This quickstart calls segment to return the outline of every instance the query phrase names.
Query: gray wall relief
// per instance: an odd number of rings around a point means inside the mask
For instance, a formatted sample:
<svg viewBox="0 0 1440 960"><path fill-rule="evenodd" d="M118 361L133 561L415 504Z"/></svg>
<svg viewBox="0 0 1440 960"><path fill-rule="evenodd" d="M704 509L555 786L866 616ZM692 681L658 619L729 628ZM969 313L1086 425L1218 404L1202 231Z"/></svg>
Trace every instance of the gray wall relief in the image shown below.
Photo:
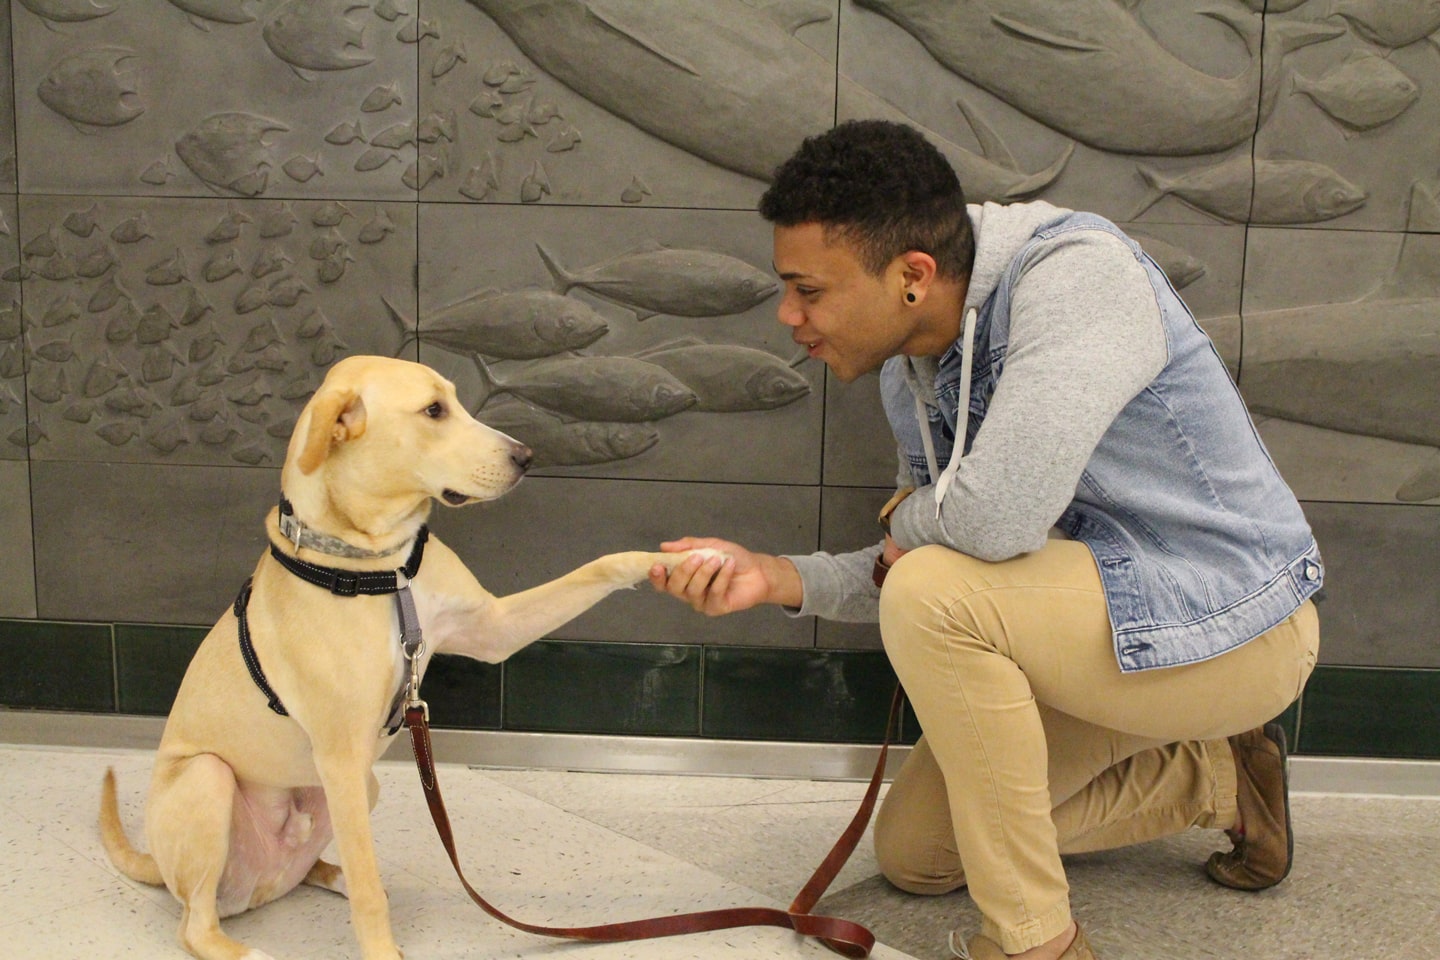
<svg viewBox="0 0 1440 960"><path fill-rule="evenodd" d="M40 435L30 438L32 458L279 466L297 414L334 360L350 352L388 352L394 335L382 298L409 296L414 260L414 205L331 201L135 199L24 196L20 214L28 239L21 245L29 420Z"/></svg>
<svg viewBox="0 0 1440 960"><path fill-rule="evenodd" d="M4 564L35 574L6 583L0 615L208 622L252 561L253 545L211 550L212 565L184 573L151 615L104 595L154 590L153 582L115 590L93 570L129 570L135 545L116 541L81 559L65 548L76 527L144 508L156 548L197 535L224 489L227 526L268 507L292 419L331 361L356 351L415 357L441 368L480 416L534 445L548 501L515 501L555 527L537 534L504 510L445 512L437 520L462 541L538 536L551 563L686 532L728 533L774 550L840 549L870 534L874 497L893 481L893 451L870 377L842 386L797 354L775 313L769 230L752 211L771 171L803 137L850 117L889 117L920 125L953 162L974 200L1042 199L1111 216L1165 266L1233 372L1281 469L1302 498L1345 505L1332 536L1349 538L1373 504L1440 504L1440 436L1435 435L1440 211L1440 10L1432 0L1224 0L1218 3L1007 0L720 0L647 3L636 0L13 0L0 14L0 404L1 524L28 534L3 538ZM706 642L873 646L873 630L765 620L705 623ZM594 613L566 637L626 639L633 596ZM1415 636L1379 652L1364 644L1356 662L1414 663ZM486 578L520 586L536 578L476 554ZM662 641L684 626L646 607ZM1389 554L1413 558L1434 548L1419 542ZM615 502L589 523L596 496Z"/></svg>
<svg viewBox="0 0 1440 960"><path fill-rule="evenodd" d="M478 416L535 446L539 468L554 474L664 480L813 484L820 483L820 422L824 403L823 367L797 363L798 350L773 316L778 285L769 269L768 232L753 214L741 212L488 205L482 209L426 203L421 207L420 357L450 375ZM495 248L492 237L526 238ZM760 456L735 456L750 445ZM429 335L438 323L443 336Z"/></svg>

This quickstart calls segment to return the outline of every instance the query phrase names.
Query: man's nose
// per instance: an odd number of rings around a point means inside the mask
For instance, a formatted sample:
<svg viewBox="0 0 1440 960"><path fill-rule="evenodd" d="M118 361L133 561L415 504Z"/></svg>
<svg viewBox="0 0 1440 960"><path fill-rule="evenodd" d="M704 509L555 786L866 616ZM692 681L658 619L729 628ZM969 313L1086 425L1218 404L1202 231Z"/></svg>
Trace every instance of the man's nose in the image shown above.
<svg viewBox="0 0 1440 960"><path fill-rule="evenodd" d="M804 321L804 313L793 300L790 294L783 296L777 308L777 319L781 324L795 328L800 326Z"/></svg>

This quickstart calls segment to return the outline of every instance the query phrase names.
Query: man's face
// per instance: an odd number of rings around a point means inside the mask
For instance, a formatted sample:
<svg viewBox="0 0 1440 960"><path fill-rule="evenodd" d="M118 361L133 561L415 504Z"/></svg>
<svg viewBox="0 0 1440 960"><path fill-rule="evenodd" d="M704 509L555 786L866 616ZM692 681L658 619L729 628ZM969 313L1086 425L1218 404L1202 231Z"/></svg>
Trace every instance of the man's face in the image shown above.
<svg viewBox="0 0 1440 960"><path fill-rule="evenodd" d="M807 347L811 358L822 360L841 381L848 382L877 369L890 357L904 353L915 326L903 307L904 288L903 265L896 261L879 278L866 270L847 241L837 235L827 242L822 224L808 223L795 226L774 228L774 267L785 286L778 312L779 321L792 329L792 340Z"/></svg>

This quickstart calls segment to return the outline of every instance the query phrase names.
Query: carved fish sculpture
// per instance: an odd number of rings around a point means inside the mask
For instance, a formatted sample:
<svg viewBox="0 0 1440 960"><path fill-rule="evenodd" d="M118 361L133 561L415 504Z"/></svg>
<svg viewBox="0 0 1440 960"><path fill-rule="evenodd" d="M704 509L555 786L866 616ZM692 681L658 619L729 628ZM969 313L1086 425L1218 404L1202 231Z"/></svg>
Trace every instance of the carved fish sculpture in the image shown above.
<svg viewBox="0 0 1440 960"><path fill-rule="evenodd" d="M545 413L522 403L507 403L484 411L479 416L487 425L506 433L531 447L535 454L534 467L595 465L632 458L655 446L661 440L658 431L647 424L567 421Z"/></svg>
<svg viewBox="0 0 1440 960"><path fill-rule="evenodd" d="M89 0L20 0L23 6L43 19L53 22L81 22L105 16L113 12L116 7L99 5Z"/></svg>
<svg viewBox="0 0 1440 960"><path fill-rule="evenodd" d="M638 359L626 357L556 357L535 361L506 381L496 380L484 362L476 356L476 366L487 389L485 400L497 393L510 393L553 412L577 419L634 423L660 420L694 406L699 398L692 390L661 367Z"/></svg>
<svg viewBox="0 0 1440 960"><path fill-rule="evenodd" d="M268 146L264 143L267 133L289 130L286 126L276 121L241 112L227 112L210 116L176 142L176 153L194 174L209 185L247 195L254 195L248 185L271 159Z"/></svg>
<svg viewBox="0 0 1440 960"><path fill-rule="evenodd" d="M1126 231L1160 267L1177 291L1182 289L1204 276L1208 268L1203 262L1185 250L1161 239L1131 230Z"/></svg>
<svg viewBox="0 0 1440 960"><path fill-rule="evenodd" d="M666 142L727 169L766 181L803 139L833 127L837 94L843 117L890 119L917 125L898 108L842 76L836 84L834 65L797 38L770 13L742 0L668 0L663 4L640 0L468 0L488 15L535 64L582 96ZM1058 176L1069 157L1068 150L1044 170L1029 175L1003 156L980 156L927 129L925 133L955 166L972 200L1014 200L1040 191Z"/></svg>
<svg viewBox="0 0 1440 960"><path fill-rule="evenodd" d="M539 242L536 248L562 294L577 286L634 309L639 320L663 313L676 316L705 317L742 313L773 295L779 286L773 277L736 258L708 250L666 248L654 242L576 272L567 271Z"/></svg>
<svg viewBox="0 0 1440 960"><path fill-rule="evenodd" d="M325 71L351 69L372 62L374 58L363 52L363 29L346 18L350 12L368 6L356 0L286 0L265 21L262 34L267 45L275 55L295 68Z"/></svg>
<svg viewBox="0 0 1440 960"><path fill-rule="evenodd" d="M1144 165L1136 165L1142 176L1156 192L1134 216L1142 212L1165 195L1172 194L1196 208L1226 220L1266 224L1287 224L1317 222L1336 218L1359 208L1367 199L1366 193L1325 165L1309 161L1255 160L1253 166L1249 155L1238 155L1226 162L1174 177L1167 177Z"/></svg>
<svg viewBox="0 0 1440 960"><path fill-rule="evenodd" d="M136 57L133 51L109 46L84 49L65 57L53 67L37 88L38 97L48 107L77 124L101 127L114 127L130 122L143 113L145 108L126 99L136 94L134 87L119 76L119 64Z"/></svg>
<svg viewBox="0 0 1440 960"><path fill-rule="evenodd" d="M1440 0L1335 0L1332 13L1346 19L1362 37L1374 43L1391 48L1398 48L1428 38L1434 39L1435 34L1440 31Z"/></svg>
<svg viewBox="0 0 1440 960"><path fill-rule="evenodd" d="M1358 51L1317 79L1310 79L1295 73L1294 85L1297 92L1305 94L1341 125L1353 131L1372 129L1393 120L1410 107L1419 97L1419 88L1405 73L1384 58L1366 51Z"/></svg>
<svg viewBox="0 0 1440 960"><path fill-rule="evenodd" d="M245 0L168 0L176 7L190 15L192 22L206 30L198 21L202 20L232 25L252 22L257 18L242 8Z"/></svg>
<svg viewBox="0 0 1440 960"><path fill-rule="evenodd" d="M781 359L766 351L730 344L707 344L691 340L663 344L638 354L639 358L663 367L692 389L698 396L697 411L734 412L773 409L790 404L811 392L810 383Z"/></svg>
<svg viewBox="0 0 1440 960"><path fill-rule="evenodd" d="M403 335L396 356L421 337L425 343L466 356L477 354L494 359L529 360L580 349L595 342L608 332L608 322L586 304L573 298L542 290L499 291L486 289L431 314L423 314L418 324L407 322L388 300L384 304Z"/></svg>
<svg viewBox="0 0 1440 960"><path fill-rule="evenodd" d="M918 39L941 64L1037 120L1088 145L1111 152L1162 155L1188 155L1218 152L1253 137L1258 120L1269 116L1279 90L1276 84L1262 85L1260 19L1249 13L1202 9L1199 14L1225 22L1244 39L1251 58L1244 71L1232 77L1218 77L1192 67L1162 46L1133 13L1114 0L962 0L856 0L857 4L888 17ZM1342 27L1284 21L1266 25L1263 60L1273 64L1293 49L1341 35Z"/></svg>
<svg viewBox="0 0 1440 960"><path fill-rule="evenodd" d="M1430 237L1407 232L1393 275L1370 295L1355 302L1311 305L1262 312L1245 316L1245 349L1240 386L1247 403L1257 413L1340 431L1440 449L1440 299L1440 259ZM1414 502L1440 497L1440 462L1440 458L1411 478L1397 493L1397 499ZM1433 188L1421 183L1412 190L1411 227L1440 210Z"/></svg>

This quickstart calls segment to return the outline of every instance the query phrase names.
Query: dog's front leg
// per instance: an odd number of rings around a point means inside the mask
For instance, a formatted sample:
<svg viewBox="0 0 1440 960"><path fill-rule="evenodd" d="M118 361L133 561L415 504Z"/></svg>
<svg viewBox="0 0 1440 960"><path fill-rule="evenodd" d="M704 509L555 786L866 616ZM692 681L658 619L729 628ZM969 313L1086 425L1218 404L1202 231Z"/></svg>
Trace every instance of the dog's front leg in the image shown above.
<svg viewBox="0 0 1440 960"><path fill-rule="evenodd" d="M543 637L587 610L614 591L634 586L647 578L649 570L657 563L671 569L695 553L715 555L716 551L702 550L670 553L631 551L602 556L552 581L518 593L498 598L488 598L472 610L469 623L452 624L445 632L444 652L462 654L490 662L500 662L532 642Z"/></svg>
<svg viewBox="0 0 1440 960"><path fill-rule="evenodd" d="M389 917L388 903L379 872L370 819L372 800L368 786L374 746L357 743L341 748L330 747L322 751L317 747L315 761L325 793L344 879L345 891L350 901L353 926L364 960L397 960L403 955L394 940Z"/></svg>

